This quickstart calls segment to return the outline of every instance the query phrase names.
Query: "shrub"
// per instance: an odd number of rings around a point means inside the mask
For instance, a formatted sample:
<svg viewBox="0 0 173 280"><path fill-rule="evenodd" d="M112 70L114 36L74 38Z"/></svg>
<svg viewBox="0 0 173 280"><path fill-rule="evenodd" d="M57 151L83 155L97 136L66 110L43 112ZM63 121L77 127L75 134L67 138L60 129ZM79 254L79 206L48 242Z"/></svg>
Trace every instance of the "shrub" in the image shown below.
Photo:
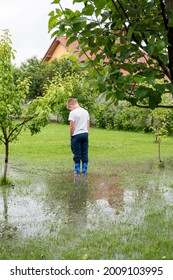
<svg viewBox="0 0 173 280"><path fill-rule="evenodd" d="M97 107L97 109L95 113L95 123L96 127L110 129L120 130L135 131L139 131L143 130L148 131L150 126L150 122L151 122L149 115L150 110L138 108L136 107L130 106L125 102L121 102L116 106L104 103L100 103Z"/></svg>

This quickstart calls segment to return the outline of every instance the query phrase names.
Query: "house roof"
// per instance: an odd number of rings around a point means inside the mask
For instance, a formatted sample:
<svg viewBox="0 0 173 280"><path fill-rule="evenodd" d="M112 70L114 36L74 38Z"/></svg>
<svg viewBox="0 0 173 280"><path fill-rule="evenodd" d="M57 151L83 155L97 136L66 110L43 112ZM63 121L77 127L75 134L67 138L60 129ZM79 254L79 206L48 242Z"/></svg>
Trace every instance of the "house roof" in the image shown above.
<svg viewBox="0 0 173 280"><path fill-rule="evenodd" d="M67 47L67 43L68 39L64 36L62 36L58 38L56 37L53 41L45 54L43 58L43 61L47 61L47 62L53 58L56 58L56 54L54 57L54 54L58 46L61 45L65 48L67 54L70 50L71 51L79 58L80 62L84 62L87 58L87 57L91 57L90 55L90 51L88 51L81 56L79 57L79 54L81 50L82 49L78 48L79 44L77 40L73 42L68 46ZM123 75L125 75L129 74L127 70L121 69L121 73L122 71ZM145 58L143 57L139 58L140 62L144 62ZM109 58L106 58L104 62L107 63L109 60Z"/></svg>
<svg viewBox="0 0 173 280"><path fill-rule="evenodd" d="M43 58L43 60L48 62L52 57L59 44L62 44L66 50L67 52L71 50L75 53L78 58L80 51L78 48L79 45L77 40L73 42L68 46L67 47L67 43L68 39L64 36L59 37L61 38L55 38L51 44L49 48ZM85 61L88 55L84 54L79 58L81 62ZM88 53L89 55L89 52Z"/></svg>
<svg viewBox="0 0 173 280"><path fill-rule="evenodd" d="M43 58L44 61L49 61L53 54L59 43L57 39L55 38L47 51Z"/></svg>

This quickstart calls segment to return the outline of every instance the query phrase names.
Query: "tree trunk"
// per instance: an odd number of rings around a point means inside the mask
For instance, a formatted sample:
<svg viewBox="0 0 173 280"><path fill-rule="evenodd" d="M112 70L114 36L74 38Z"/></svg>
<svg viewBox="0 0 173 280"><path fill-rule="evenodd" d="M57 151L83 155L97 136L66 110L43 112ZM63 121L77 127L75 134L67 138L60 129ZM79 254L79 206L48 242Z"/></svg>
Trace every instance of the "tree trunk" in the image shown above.
<svg viewBox="0 0 173 280"><path fill-rule="evenodd" d="M168 64L170 72L171 80L173 84L173 27L168 27L168 40L169 44L168 49L169 62ZM171 15L172 17L173 7L173 0L166 0L167 9L168 17L168 19Z"/></svg>
<svg viewBox="0 0 173 280"><path fill-rule="evenodd" d="M8 164L9 150L9 142L8 139L5 143L5 159L4 166L4 170L3 179L5 183L7 179L7 174Z"/></svg>
<svg viewBox="0 0 173 280"><path fill-rule="evenodd" d="M158 138L158 154L159 162L161 162L161 152L160 145L161 147L161 142Z"/></svg>

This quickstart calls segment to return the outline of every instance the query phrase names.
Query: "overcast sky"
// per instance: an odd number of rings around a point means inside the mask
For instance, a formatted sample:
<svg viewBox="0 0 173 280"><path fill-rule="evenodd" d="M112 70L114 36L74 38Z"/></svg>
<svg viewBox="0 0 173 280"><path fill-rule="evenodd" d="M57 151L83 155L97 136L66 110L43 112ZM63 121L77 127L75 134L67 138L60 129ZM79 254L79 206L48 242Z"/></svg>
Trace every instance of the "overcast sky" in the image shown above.
<svg viewBox="0 0 173 280"><path fill-rule="evenodd" d="M51 36L48 32L48 22L49 18L48 14L59 5L51 4L54 0L0 0L0 35L3 29L9 29L11 36L13 44L13 48L16 52L16 58L14 62L16 65L20 65L20 63L25 61L33 56L37 56L38 58L42 58L46 52L50 45L52 41ZM75 10L78 6L72 4L73 0L61 0L62 6L67 7Z"/></svg>

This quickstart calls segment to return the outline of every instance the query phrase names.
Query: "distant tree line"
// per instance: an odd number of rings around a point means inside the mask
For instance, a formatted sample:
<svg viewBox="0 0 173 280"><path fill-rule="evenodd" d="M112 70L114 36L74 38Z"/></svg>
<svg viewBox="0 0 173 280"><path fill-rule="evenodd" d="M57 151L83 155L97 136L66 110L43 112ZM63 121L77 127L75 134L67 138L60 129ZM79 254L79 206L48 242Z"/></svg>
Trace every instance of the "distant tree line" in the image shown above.
<svg viewBox="0 0 173 280"><path fill-rule="evenodd" d="M45 90L46 86L48 86L53 79L55 77L59 75L64 78L68 73L69 75L75 72L78 72L77 65L75 62L76 68L77 69L73 69L73 62L66 59L58 60L56 59L49 63L46 62L37 58L38 57L32 57L27 60L20 65L22 66L18 67L14 66L14 79L16 82L19 78L23 79L27 78L30 82L30 86L29 91L26 97L30 100L36 98L36 97L45 95Z"/></svg>
<svg viewBox="0 0 173 280"><path fill-rule="evenodd" d="M45 62L34 57L32 57L18 67L14 67L14 77L15 81L27 78L30 82L29 90L26 99L31 100L44 95L48 92L52 94L60 87L64 89L58 93L58 101L56 98L56 102L60 106L55 106L54 113L57 117L58 121L62 123L68 123L68 111L66 108L66 102L69 96L72 96L78 99L79 103L84 107L89 110L91 117L92 125L101 128L118 130L151 132L154 124L154 118L151 109L145 109L133 106L128 101L119 101L117 105L112 104L105 99L104 95L101 96L99 92L92 86L92 82L89 78L88 82L84 81L84 75L79 66L77 61L72 61L66 58L59 60L55 59L50 63ZM168 134L173 135L173 113L171 109L163 109L159 109L161 115L164 116L164 122L166 122L166 127ZM163 100L164 104L170 103L170 96L166 94Z"/></svg>

